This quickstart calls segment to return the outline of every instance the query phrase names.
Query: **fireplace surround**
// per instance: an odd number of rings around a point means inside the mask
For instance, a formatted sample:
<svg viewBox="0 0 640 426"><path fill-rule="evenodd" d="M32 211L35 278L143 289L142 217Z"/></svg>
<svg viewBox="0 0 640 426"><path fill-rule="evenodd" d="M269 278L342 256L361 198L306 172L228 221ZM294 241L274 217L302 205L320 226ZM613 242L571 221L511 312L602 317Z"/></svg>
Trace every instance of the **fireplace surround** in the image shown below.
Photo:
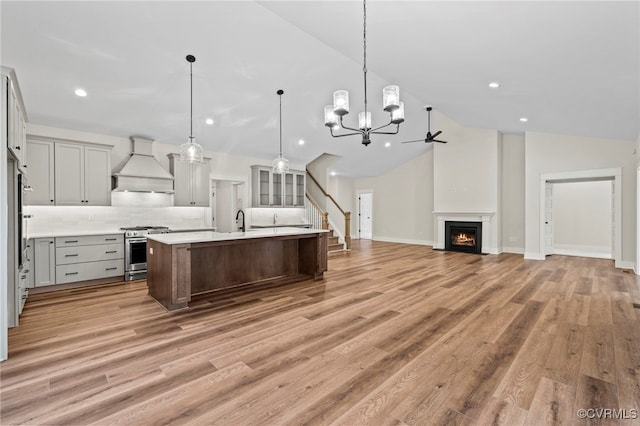
<svg viewBox="0 0 640 426"><path fill-rule="evenodd" d="M482 254L497 254L501 251L498 250L498 234L497 217L496 212L486 211L473 212L471 211L445 211L442 210L433 212L435 218L434 241L433 248L437 250L445 250L445 222L449 221L472 222L482 222L482 236L480 249Z"/></svg>

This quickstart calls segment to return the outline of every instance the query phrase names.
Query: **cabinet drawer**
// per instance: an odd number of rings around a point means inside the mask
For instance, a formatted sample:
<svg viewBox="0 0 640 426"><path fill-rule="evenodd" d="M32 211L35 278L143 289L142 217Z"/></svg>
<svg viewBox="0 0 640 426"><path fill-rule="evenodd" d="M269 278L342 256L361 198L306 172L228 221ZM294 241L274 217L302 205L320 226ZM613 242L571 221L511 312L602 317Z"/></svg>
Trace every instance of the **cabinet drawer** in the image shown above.
<svg viewBox="0 0 640 426"><path fill-rule="evenodd" d="M124 246L121 242L120 244L106 244L86 246L68 247L60 247L56 248L56 265L61 265L77 263L111 260L124 258Z"/></svg>
<svg viewBox="0 0 640 426"><path fill-rule="evenodd" d="M88 245L109 244L114 244L116 243L123 244L124 240L124 234L114 234L112 235L95 235L83 236L61 237L56 237L56 247L72 247Z"/></svg>
<svg viewBox="0 0 640 426"><path fill-rule="evenodd" d="M124 275L124 259L113 260L65 265L56 266L56 283L58 284L95 279L115 276Z"/></svg>

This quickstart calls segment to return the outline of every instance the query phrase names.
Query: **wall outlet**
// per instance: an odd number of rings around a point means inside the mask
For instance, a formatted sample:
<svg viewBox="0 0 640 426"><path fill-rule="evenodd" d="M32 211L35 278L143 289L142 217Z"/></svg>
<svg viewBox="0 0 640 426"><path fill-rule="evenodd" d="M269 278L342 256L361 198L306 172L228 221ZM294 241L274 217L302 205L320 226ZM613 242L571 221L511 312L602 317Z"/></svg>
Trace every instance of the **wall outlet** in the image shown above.
<svg viewBox="0 0 640 426"><path fill-rule="evenodd" d="M89 214L88 219L88 221L95 221L95 215L93 214Z"/></svg>

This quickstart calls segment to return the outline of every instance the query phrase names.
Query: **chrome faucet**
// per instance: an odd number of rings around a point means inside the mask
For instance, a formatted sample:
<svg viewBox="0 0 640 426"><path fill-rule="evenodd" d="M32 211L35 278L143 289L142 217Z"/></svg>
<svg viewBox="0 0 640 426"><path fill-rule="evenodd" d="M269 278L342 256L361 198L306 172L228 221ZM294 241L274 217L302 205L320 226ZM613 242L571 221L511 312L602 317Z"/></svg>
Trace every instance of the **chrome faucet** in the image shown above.
<svg viewBox="0 0 640 426"><path fill-rule="evenodd" d="M277 213L274 213L273 218L273 223L275 226L277 219Z"/></svg>
<svg viewBox="0 0 640 426"><path fill-rule="evenodd" d="M243 232L245 232L246 231L245 226L245 215L243 210L241 209L237 212L235 220L237 225L239 218L239 217L242 212L242 219L241 226L239 226L239 230Z"/></svg>

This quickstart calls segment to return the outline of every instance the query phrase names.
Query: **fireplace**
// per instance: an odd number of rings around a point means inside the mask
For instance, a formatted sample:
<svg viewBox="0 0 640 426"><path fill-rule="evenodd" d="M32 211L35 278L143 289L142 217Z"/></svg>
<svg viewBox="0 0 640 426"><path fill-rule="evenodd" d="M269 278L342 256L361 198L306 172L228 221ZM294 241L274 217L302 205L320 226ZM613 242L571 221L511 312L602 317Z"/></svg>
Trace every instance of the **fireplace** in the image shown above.
<svg viewBox="0 0 640 426"><path fill-rule="evenodd" d="M482 222L471 222L449 221L445 221L445 250L481 254L482 252Z"/></svg>

